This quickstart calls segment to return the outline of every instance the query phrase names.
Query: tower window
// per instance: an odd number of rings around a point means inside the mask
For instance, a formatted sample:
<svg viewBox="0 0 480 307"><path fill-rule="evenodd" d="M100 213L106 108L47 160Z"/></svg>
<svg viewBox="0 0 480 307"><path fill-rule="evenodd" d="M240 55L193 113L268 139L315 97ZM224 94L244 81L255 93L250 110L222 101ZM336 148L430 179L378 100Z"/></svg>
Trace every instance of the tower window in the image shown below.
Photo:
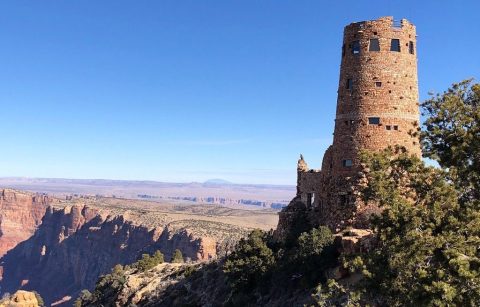
<svg viewBox="0 0 480 307"><path fill-rule="evenodd" d="M310 207L311 207L314 202L315 194L316 193L307 193L307 206Z"/></svg>
<svg viewBox="0 0 480 307"><path fill-rule="evenodd" d="M379 39L375 39L377 38L373 39L370 39L369 50L370 51L380 51Z"/></svg>
<svg viewBox="0 0 480 307"><path fill-rule="evenodd" d="M410 41L408 47L409 45L409 52L410 54L414 54L414 42L412 41Z"/></svg>
<svg viewBox="0 0 480 307"><path fill-rule="evenodd" d="M352 42L352 54L357 55L360 53L360 44L358 40Z"/></svg>
<svg viewBox="0 0 480 307"><path fill-rule="evenodd" d="M353 83L352 79L348 78L350 79L347 79L346 84L346 89L347 89L351 90L353 85Z"/></svg>
<svg viewBox="0 0 480 307"><path fill-rule="evenodd" d="M343 168L344 167L352 167L353 163L351 159L346 159L342 161Z"/></svg>
<svg viewBox="0 0 480 307"><path fill-rule="evenodd" d="M344 206L348 206L350 203L350 195L347 195L343 194L338 196L340 196L340 204Z"/></svg>
<svg viewBox="0 0 480 307"><path fill-rule="evenodd" d="M369 124L372 125L379 125L380 123L380 118L378 117L369 117L368 120Z"/></svg>
<svg viewBox="0 0 480 307"><path fill-rule="evenodd" d="M377 81L376 83L375 81L375 86L377 87L381 87L382 86L382 82Z"/></svg>
<svg viewBox="0 0 480 307"><path fill-rule="evenodd" d="M402 51L400 49L400 40L398 39L392 39L391 42L391 47L390 51L398 52Z"/></svg>
<svg viewBox="0 0 480 307"><path fill-rule="evenodd" d="M392 126L390 125L386 125L386 130L391 130L392 128Z"/></svg>
<svg viewBox="0 0 480 307"><path fill-rule="evenodd" d="M395 125L393 126L394 130L398 130L398 125Z"/></svg>

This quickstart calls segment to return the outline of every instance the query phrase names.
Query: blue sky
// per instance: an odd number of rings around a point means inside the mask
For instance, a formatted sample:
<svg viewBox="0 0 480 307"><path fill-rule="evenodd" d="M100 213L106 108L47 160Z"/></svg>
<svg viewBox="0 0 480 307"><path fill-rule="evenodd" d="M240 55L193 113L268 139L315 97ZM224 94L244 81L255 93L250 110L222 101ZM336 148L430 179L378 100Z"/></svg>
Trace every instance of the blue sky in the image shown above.
<svg viewBox="0 0 480 307"><path fill-rule="evenodd" d="M220 178L241 183L294 184L297 155L303 153L311 167L319 168L324 151L332 139L343 27L352 22L393 15L397 19L406 18L417 24L420 96L425 100L428 91L444 91L451 83L470 77L480 78L480 42L479 1L378 1L316 1L244 0L128 1L114 0L52 1L0 1L0 95L2 148L0 152L0 176L131 179L183 182Z"/></svg>

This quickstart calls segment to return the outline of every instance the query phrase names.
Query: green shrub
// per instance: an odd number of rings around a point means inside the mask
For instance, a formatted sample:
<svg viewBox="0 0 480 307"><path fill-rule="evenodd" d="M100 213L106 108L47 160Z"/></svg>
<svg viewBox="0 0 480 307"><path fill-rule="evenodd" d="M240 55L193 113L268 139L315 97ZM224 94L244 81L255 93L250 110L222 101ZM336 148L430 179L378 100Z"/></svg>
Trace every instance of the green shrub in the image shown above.
<svg viewBox="0 0 480 307"><path fill-rule="evenodd" d="M309 257L313 257L321 255L325 248L333 243L333 236L329 228L324 226L320 226L309 231L301 234L298 239L298 257L305 259Z"/></svg>
<svg viewBox="0 0 480 307"><path fill-rule="evenodd" d="M92 299L92 293L89 291L85 289L81 291L78 298L76 299L74 303L74 307L80 307L84 306L84 303L90 302Z"/></svg>
<svg viewBox="0 0 480 307"><path fill-rule="evenodd" d="M235 289L240 291L252 289L257 286L263 281L275 264L275 260L273 252L267 245L267 235L259 229L256 229L249 234L248 237L240 240L234 252L227 257L224 266L224 271L230 283Z"/></svg>
<svg viewBox="0 0 480 307"><path fill-rule="evenodd" d="M33 291L34 294L37 300L39 306L41 307L45 306L45 304L43 299L37 291Z"/></svg>
<svg viewBox="0 0 480 307"><path fill-rule="evenodd" d="M159 264L163 263L164 261L164 255L158 250L154 253L153 257L148 254L143 254L141 259L132 265L132 267L136 268L140 271L143 272L151 269Z"/></svg>
<svg viewBox="0 0 480 307"><path fill-rule="evenodd" d="M173 254L172 256L171 263L183 263L184 261L183 256L180 250L178 249L176 249Z"/></svg>

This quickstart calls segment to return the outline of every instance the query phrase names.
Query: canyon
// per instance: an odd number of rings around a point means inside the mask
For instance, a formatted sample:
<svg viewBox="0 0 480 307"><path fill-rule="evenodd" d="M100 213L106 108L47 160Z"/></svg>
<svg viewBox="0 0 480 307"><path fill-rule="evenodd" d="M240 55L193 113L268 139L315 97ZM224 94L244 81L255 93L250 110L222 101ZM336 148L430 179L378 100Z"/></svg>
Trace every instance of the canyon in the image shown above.
<svg viewBox="0 0 480 307"><path fill-rule="evenodd" d="M69 305L82 289L91 289L100 275L107 273L117 264L125 265L136 261L144 254L160 250L165 256L168 261L176 248L181 250L187 262L209 261L229 252L238 240L254 228L260 228L266 230L273 228L278 218L273 210L244 210L213 205L169 204L143 200L136 200L102 197L84 197L65 200L43 194L7 189L3 189L0 195L0 244L2 255L0 262L1 271L0 291L12 293L19 289L38 291L47 304Z"/></svg>

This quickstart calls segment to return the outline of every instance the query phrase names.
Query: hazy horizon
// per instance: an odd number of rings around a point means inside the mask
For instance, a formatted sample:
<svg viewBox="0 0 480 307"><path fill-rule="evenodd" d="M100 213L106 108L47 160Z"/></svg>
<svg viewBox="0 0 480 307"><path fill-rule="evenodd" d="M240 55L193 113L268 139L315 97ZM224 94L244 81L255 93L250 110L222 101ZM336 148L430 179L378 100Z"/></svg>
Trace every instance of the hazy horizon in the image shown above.
<svg viewBox="0 0 480 307"><path fill-rule="evenodd" d="M149 180L135 179L121 179L99 178L75 178L53 177L40 177L18 176L0 176L0 180L10 179L15 180L19 179L32 180L64 180L87 181L109 181L132 182L151 182L155 183L178 184L192 184L196 183L201 184L207 184L209 183L223 185L248 185L271 186L295 187L295 184L278 184L262 183L240 182L234 182L230 181L220 178L211 178L204 181L176 181L178 182L170 181ZM215 182L217 181L225 181L223 182Z"/></svg>

